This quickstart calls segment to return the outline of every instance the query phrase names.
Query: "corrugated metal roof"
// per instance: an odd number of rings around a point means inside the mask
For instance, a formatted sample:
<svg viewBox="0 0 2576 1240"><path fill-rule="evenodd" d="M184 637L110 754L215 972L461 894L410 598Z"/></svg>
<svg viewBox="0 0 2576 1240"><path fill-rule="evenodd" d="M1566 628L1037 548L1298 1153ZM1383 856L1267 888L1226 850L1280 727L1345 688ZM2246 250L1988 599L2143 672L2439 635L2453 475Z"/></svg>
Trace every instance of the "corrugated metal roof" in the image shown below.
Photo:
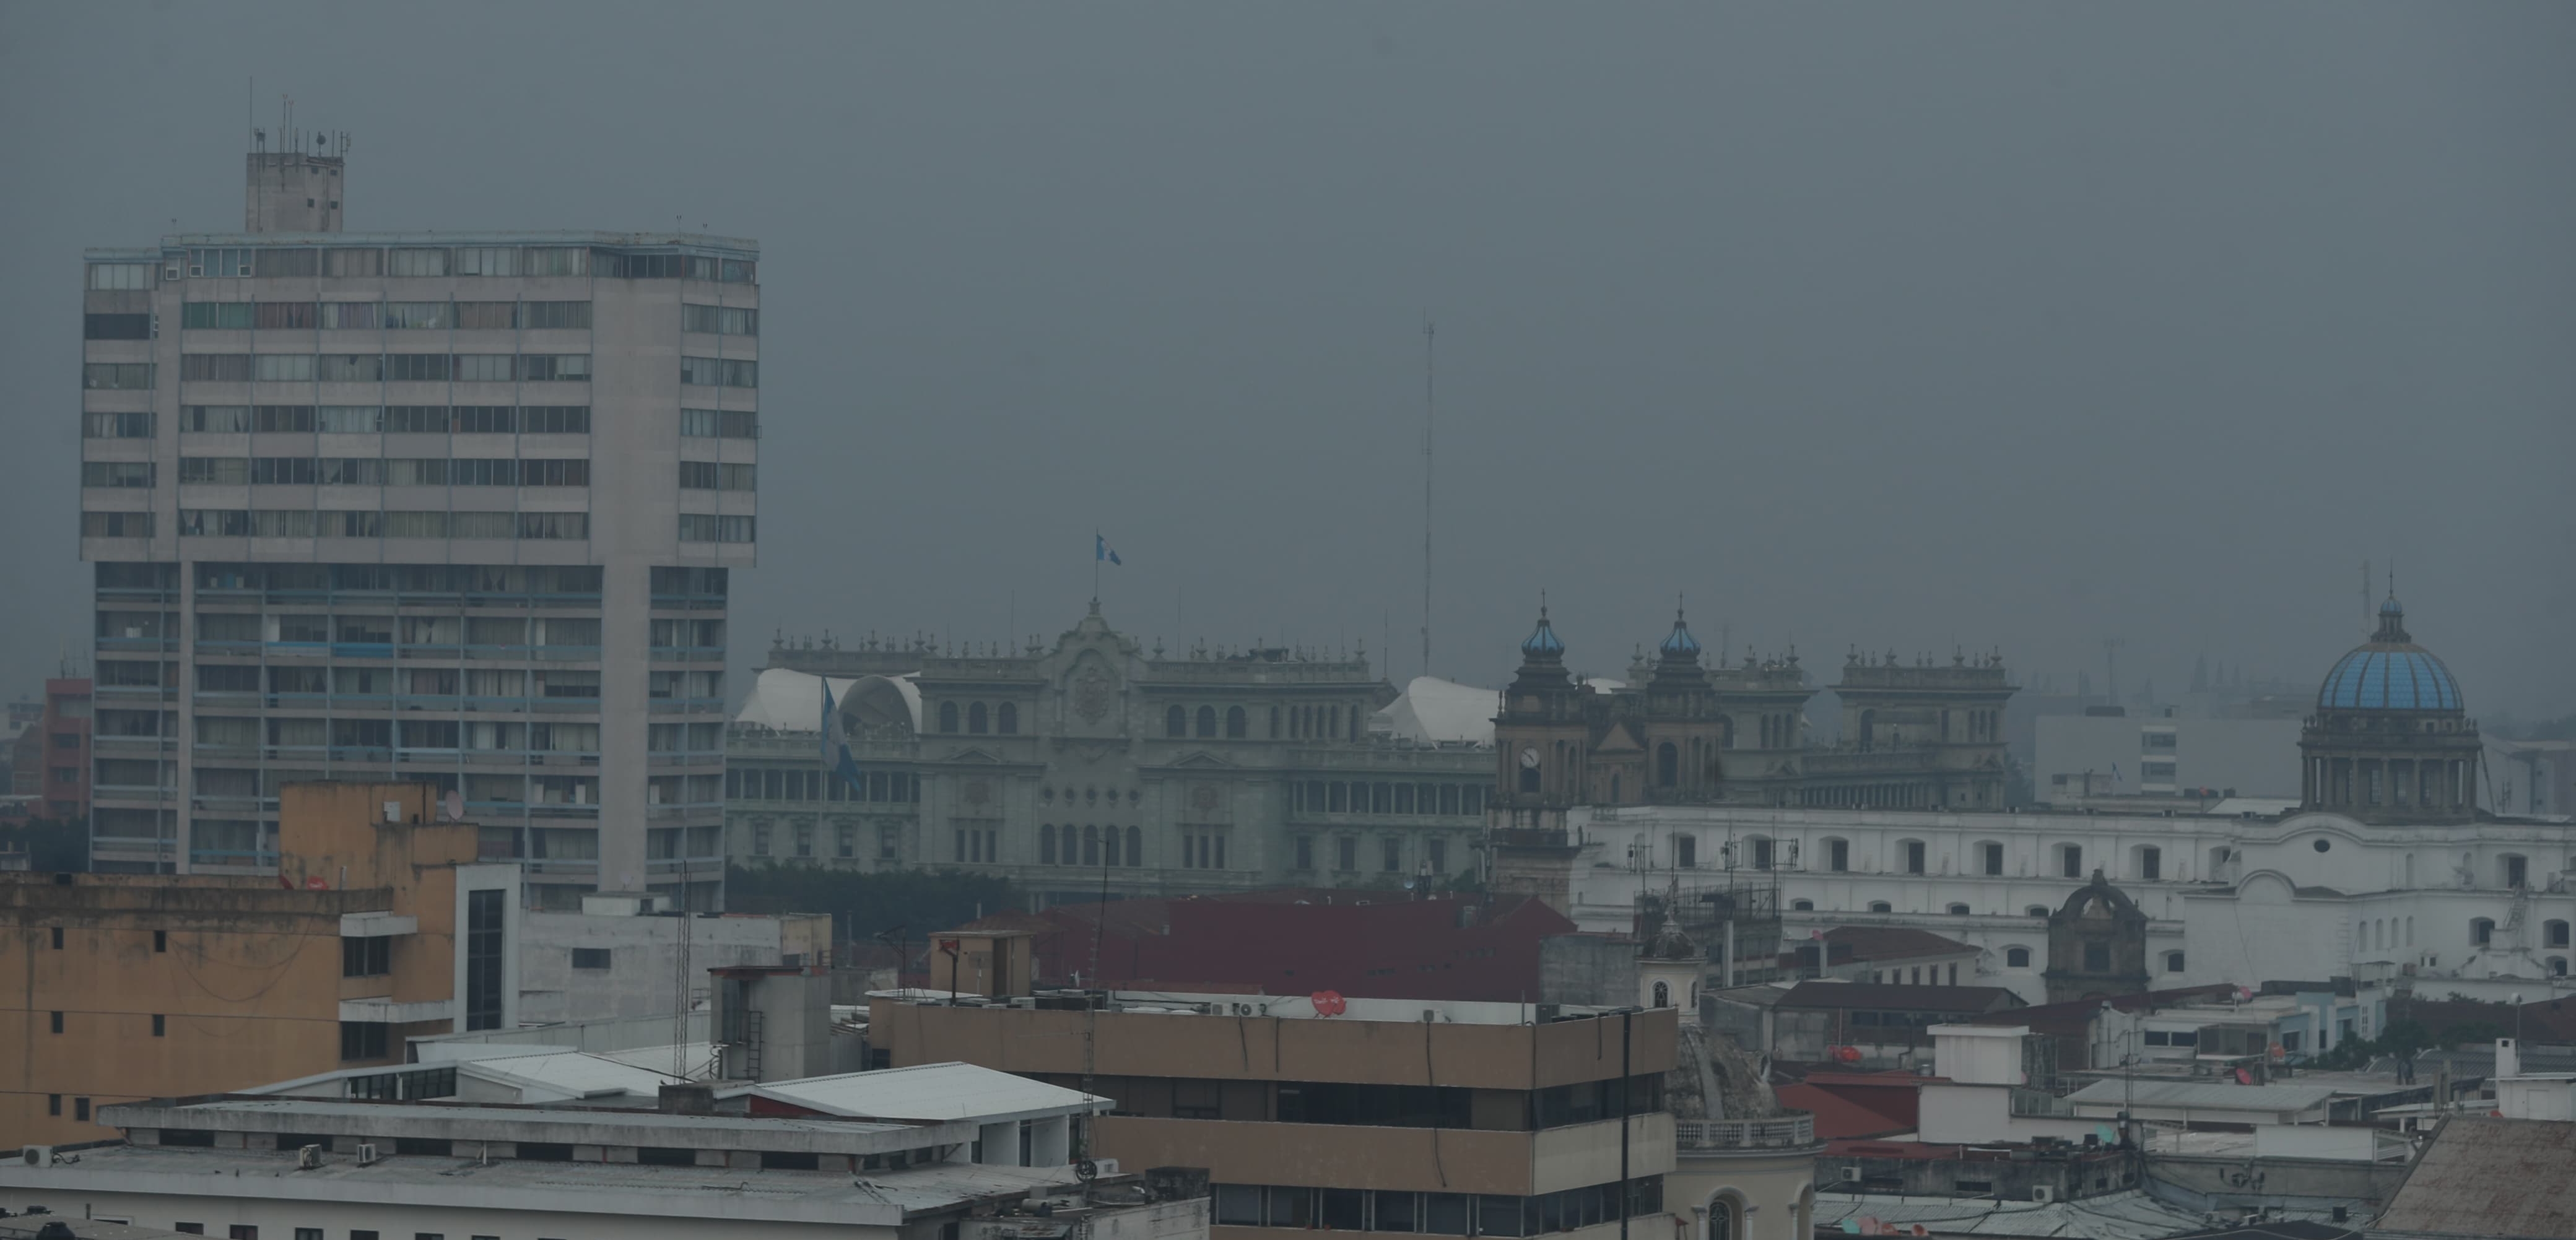
<svg viewBox="0 0 2576 1240"><path fill-rule="evenodd" d="M753 1094L832 1115L891 1120L946 1121L975 1118L991 1122L1042 1114L1071 1114L1108 1109L1111 1100L974 1065L953 1062L772 1082L720 1091L720 1098Z"/></svg>
<svg viewBox="0 0 2576 1240"><path fill-rule="evenodd" d="M2576 1236L2576 1124L2461 1114L2445 1122L2374 1229L2500 1236Z"/></svg>
<svg viewBox="0 0 2576 1240"><path fill-rule="evenodd" d="M1871 1218L1905 1227L1919 1223L1934 1235L1983 1235L2021 1237L2081 1237L2087 1240L2156 1240L2204 1226L2202 1215L2160 1202L2139 1190L2053 1203L1982 1201L1943 1197L1832 1194L1820 1191L1816 1196L1814 1218L1821 1232L1847 1220Z"/></svg>
<svg viewBox="0 0 2576 1240"><path fill-rule="evenodd" d="M2168 1107L2270 1111L2300 1111L2323 1105L2338 1092L2330 1088L2286 1085L2255 1086L2162 1081L2126 1081L2098 1080L2068 1097L2070 1103Z"/></svg>

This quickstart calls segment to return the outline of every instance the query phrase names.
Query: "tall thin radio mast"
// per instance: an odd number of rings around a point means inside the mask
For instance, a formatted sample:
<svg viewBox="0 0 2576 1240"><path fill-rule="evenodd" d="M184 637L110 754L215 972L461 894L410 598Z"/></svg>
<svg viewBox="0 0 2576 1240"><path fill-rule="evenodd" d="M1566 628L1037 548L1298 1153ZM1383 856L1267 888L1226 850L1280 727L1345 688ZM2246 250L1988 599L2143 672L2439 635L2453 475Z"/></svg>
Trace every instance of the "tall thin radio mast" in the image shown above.
<svg viewBox="0 0 2576 1240"><path fill-rule="evenodd" d="M1422 642L1422 675L1431 675L1432 526L1433 498L1433 462L1436 366L1434 325L1426 313L1423 330L1425 342L1424 546Z"/></svg>

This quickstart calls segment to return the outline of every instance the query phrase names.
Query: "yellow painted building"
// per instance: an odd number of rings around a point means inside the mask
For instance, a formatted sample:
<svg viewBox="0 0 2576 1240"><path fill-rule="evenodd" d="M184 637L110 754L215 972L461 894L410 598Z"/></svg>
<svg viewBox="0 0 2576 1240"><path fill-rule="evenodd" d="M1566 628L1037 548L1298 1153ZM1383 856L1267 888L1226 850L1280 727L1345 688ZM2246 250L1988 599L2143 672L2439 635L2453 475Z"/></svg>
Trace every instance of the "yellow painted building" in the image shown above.
<svg viewBox="0 0 2576 1240"><path fill-rule="evenodd" d="M237 877L16 873L0 875L8 950L0 971L0 1148L97 1140L113 1135L92 1118L107 1103L238 1090L352 1066L400 1062L406 1037L515 1024L519 867L477 863L477 826L439 820L433 789L417 784L313 783L282 789L279 877Z"/></svg>

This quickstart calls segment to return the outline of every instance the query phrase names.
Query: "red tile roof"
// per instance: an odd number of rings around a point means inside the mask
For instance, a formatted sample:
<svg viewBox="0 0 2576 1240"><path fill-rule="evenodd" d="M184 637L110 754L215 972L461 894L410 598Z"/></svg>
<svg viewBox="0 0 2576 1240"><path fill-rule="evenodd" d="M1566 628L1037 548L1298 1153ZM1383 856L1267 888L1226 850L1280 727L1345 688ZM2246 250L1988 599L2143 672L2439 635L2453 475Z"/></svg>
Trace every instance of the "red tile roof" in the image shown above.
<svg viewBox="0 0 2576 1240"><path fill-rule="evenodd" d="M1779 1086L1775 1091L1781 1106L1812 1113L1816 1135L1828 1141L1879 1137L1911 1131L1917 1126L1915 1096L1910 1084L1903 1097L1903 1113L1892 1114L1869 1106L1842 1093L1809 1084Z"/></svg>

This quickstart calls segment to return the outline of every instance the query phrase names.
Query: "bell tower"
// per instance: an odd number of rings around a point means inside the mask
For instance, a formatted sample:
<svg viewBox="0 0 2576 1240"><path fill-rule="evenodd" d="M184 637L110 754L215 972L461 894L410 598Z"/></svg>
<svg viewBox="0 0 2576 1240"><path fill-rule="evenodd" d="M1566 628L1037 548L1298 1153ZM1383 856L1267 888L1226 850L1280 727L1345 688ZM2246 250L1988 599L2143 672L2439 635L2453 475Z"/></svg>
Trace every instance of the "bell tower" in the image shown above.
<svg viewBox="0 0 2576 1240"><path fill-rule="evenodd" d="M1719 800L1721 740L1728 725L1708 676L1701 664L1701 646L1692 635L1678 606L1672 629L1658 646L1657 659L1646 682L1643 720L1646 746L1646 776L1649 799L1658 803L1692 803Z"/></svg>
<svg viewBox="0 0 2576 1240"><path fill-rule="evenodd" d="M1523 661L1503 697L1502 713L1496 719L1497 780L1494 803L1512 809L1560 809L1579 803L1583 790L1582 776L1589 734L1584 701L1591 691L1571 678L1564 665L1565 645L1555 633L1543 603L1534 629L1521 645Z"/></svg>

